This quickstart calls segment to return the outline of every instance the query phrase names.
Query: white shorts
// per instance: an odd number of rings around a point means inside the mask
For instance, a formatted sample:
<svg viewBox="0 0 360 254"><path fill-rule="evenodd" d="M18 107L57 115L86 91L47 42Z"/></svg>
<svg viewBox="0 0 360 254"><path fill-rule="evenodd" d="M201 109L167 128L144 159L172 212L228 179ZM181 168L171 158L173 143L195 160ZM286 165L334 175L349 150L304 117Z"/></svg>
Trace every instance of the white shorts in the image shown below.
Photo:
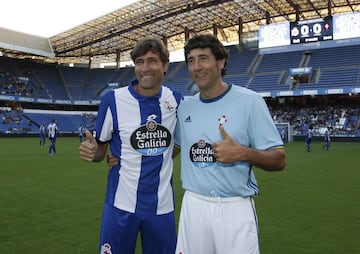
<svg viewBox="0 0 360 254"><path fill-rule="evenodd" d="M180 215L176 254L259 254L258 228L257 219L254 203L252 198L231 197L229 198L215 198L199 195L192 192L186 191L183 198Z"/></svg>

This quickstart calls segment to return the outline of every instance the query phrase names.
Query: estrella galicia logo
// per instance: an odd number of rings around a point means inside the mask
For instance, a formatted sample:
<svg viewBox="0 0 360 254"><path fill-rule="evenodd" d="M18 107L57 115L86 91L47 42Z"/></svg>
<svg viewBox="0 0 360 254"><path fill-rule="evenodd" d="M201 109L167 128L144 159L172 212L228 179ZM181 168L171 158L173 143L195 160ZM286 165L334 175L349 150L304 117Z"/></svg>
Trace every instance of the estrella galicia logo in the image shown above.
<svg viewBox="0 0 360 254"><path fill-rule="evenodd" d="M147 156L156 156L161 154L170 146L171 138L171 134L169 130L163 126L158 123L153 119L157 117L153 115L149 117L148 116L148 120L146 124L141 126L132 133L131 138L131 144L134 149L140 153Z"/></svg>
<svg viewBox="0 0 360 254"><path fill-rule="evenodd" d="M216 161L213 150L212 149L211 144L205 142L207 141L203 140L199 140L199 141L191 146L190 151L190 159L197 167L202 168L208 167L213 165Z"/></svg>

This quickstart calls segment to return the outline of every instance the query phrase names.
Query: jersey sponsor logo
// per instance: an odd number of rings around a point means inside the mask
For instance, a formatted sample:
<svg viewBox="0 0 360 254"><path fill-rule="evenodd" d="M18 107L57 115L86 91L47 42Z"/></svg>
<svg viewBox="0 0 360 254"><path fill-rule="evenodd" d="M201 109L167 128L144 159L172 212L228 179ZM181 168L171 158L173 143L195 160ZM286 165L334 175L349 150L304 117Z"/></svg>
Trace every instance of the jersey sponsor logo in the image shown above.
<svg viewBox="0 0 360 254"><path fill-rule="evenodd" d="M199 141L191 146L189 155L191 160L196 167L203 168L208 167L213 165L216 161L213 150L211 146L212 145L208 143L207 144L205 140L199 140Z"/></svg>
<svg viewBox="0 0 360 254"><path fill-rule="evenodd" d="M171 138L171 134L169 130L165 127L155 121L153 116L150 116L146 124L141 126L134 131L131 136L131 144L134 149L143 155L150 156L156 156L161 154L170 146Z"/></svg>

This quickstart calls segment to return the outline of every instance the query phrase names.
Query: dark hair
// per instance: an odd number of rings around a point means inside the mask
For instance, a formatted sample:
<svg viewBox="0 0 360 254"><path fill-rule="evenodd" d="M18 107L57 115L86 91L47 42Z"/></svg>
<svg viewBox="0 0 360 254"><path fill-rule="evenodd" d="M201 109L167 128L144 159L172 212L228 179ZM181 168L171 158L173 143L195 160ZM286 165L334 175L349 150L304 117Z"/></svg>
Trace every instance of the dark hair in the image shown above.
<svg viewBox="0 0 360 254"><path fill-rule="evenodd" d="M130 53L131 59L132 57L133 62L135 62L135 59L145 54L150 51L154 53L159 53L160 58L161 60L164 64L169 62L169 52L168 50L162 41L158 38L154 36L148 36L144 38L137 42L134 48Z"/></svg>
<svg viewBox="0 0 360 254"><path fill-rule="evenodd" d="M223 44L220 42L216 36L209 34L203 34L199 35L196 35L188 40L185 45L184 48L185 59L186 65L188 62L187 57L191 50L195 49L196 48L210 48L212 53L214 54L216 60L221 60L225 59L225 62L224 67L221 71L221 75L224 76L226 73L226 68L228 56L228 52L225 48Z"/></svg>

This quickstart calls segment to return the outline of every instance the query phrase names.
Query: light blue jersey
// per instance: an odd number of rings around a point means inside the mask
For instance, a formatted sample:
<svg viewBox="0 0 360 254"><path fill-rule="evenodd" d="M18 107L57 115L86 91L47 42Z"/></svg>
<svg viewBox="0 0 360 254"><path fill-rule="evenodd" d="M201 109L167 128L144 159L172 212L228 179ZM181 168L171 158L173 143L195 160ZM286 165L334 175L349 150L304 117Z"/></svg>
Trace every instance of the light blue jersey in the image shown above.
<svg viewBox="0 0 360 254"><path fill-rule="evenodd" d="M260 150L266 150L275 147L283 146L283 142L274 124L266 104L262 97L258 94L248 89L239 86L229 85L227 90L221 95L215 98L207 100L200 98L199 94L191 97L187 97L180 105L178 111L178 118L175 143L181 147L181 176L183 188L202 195L216 197L232 197L236 196L247 197L257 195L259 190L251 165L246 162L237 162L233 164L227 164L217 163L211 147L212 143L223 139L219 130L219 126L223 125L227 133L238 143L244 146Z"/></svg>
<svg viewBox="0 0 360 254"><path fill-rule="evenodd" d="M163 86L159 94L153 97L145 97L135 92L131 84L127 87L116 89L105 94L100 105L95 128L95 137L98 142L110 142L111 154L119 159L119 165L112 168L109 173L106 197L106 203L124 211L146 215L159 215L174 211L174 201L172 183L172 170L173 164L172 155L174 140L173 135L176 123L176 111L182 97L180 94Z"/></svg>

